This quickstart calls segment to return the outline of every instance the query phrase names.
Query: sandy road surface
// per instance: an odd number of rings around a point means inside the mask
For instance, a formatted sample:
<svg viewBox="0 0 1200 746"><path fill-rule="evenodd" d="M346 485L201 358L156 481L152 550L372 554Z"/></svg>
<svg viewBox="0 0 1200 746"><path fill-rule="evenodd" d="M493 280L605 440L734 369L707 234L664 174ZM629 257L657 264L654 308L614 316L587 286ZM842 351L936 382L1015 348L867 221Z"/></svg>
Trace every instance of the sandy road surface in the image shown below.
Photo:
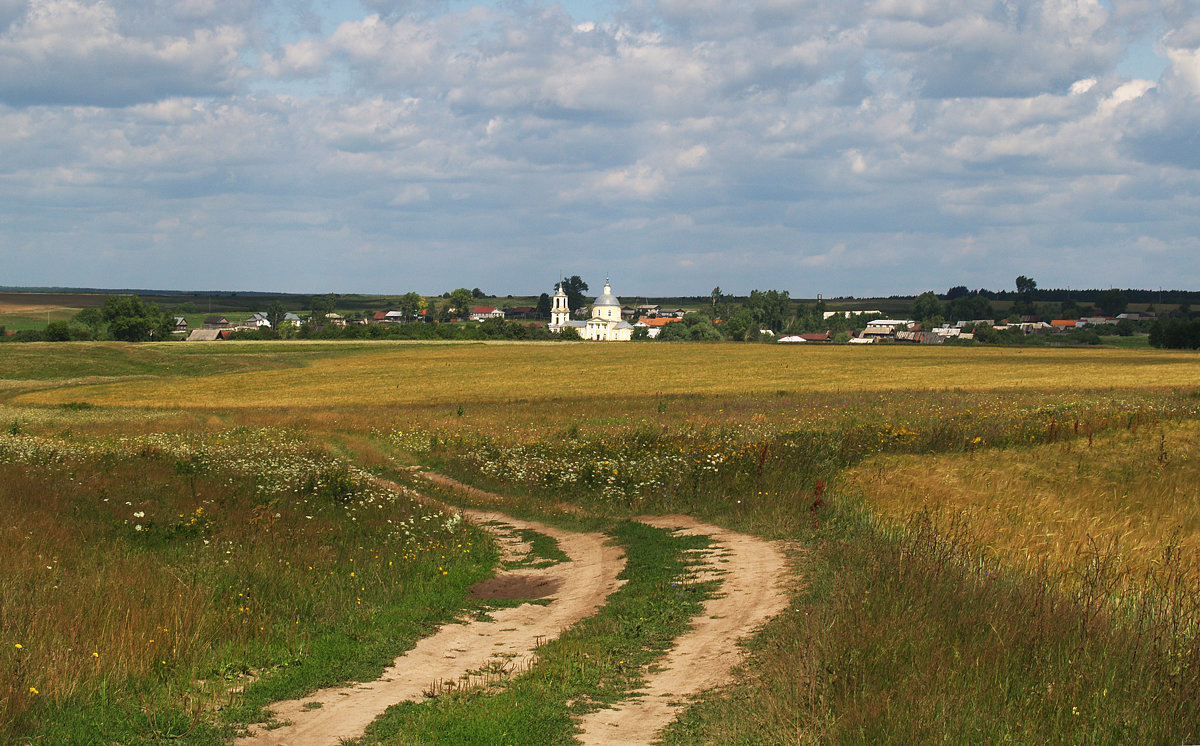
<svg viewBox="0 0 1200 746"><path fill-rule="evenodd" d="M463 516L495 532L505 561L529 552L512 529L531 529L553 537L571 560L548 568L506 571L485 585L481 598L554 598L548 606L527 605L490 612L491 620L448 624L403 655L375 682L320 691L308 697L271 705L274 716L287 724L274 730L255 729L236 746L336 745L340 739L360 737L369 723L393 703L422 699L435 682L455 681L496 661L530 661L537 645L597 611L621 584L616 578L625 565L623 555L601 535L568 532L491 511L467 509ZM710 536L713 545L693 571L693 580L720 580L721 586L670 651L636 696L611 708L582 717L580 741L586 745L650 744L661 729L671 722L690 696L730 681L732 669L745 657L737 643L785 608L788 561L779 547L764 540L701 523L687 516L639 517L647 524L681 533ZM449 487L499 499L444 476L425 473L426 478Z"/></svg>
<svg viewBox="0 0 1200 746"><path fill-rule="evenodd" d="M656 527L709 536L714 545L699 570L697 580L720 579L722 584L717 596L705 602L703 611L693 619L692 628L677 639L658 672L651 674L639 697L620 703L616 708L591 713L582 719L580 741L587 746L643 745L652 743L657 733L672 721L689 696L729 681L732 668L744 658L737 643L786 607L788 599L784 587L789 562L777 546L757 538L697 522L687 516L640 517L641 521Z"/></svg>
<svg viewBox="0 0 1200 746"><path fill-rule="evenodd" d="M500 544L510 556L520 549L512 534L489 524L502 523L518 529L531 529L553 537L571 561L540 569L521 569L505 572L492 587L524 590L517 595L546 596L554 599L546 606L528 604L490 611L491 620L446 624L437 633L421 640L373 682L323 690L301 699L276 703L270 708L276 719L290 724L269 731L256 727L250 735L235 742L239 746L309 746L336 745L340 739L362 736L367 725L394 703L422 699L435 682L454 682L494 661L506 664L531 659L535 648L547 639L553 639L566 628L595 613L621 584L617 577L625 565L622 553L601 534L568 532L533 522L517 520L492 511L462 510L466 518L499 533Z"/></svg>

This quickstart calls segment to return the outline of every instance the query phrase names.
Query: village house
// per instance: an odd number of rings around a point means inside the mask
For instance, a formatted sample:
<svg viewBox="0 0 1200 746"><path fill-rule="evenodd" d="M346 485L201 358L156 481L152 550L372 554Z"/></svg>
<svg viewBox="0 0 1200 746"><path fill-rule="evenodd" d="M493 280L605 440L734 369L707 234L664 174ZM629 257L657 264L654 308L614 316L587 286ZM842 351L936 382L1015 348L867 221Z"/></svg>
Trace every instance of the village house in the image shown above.
<svg viewBox="0 0 1200 746"><path fill-rule="evenodd" d="M662 318L654 317L646 318L644 317L633 324L634 328L643 328L647 329L647 337L651 339L657 338L665 326L672 323L679 323L682 319L674 318Z"/></svg>
<svg viewBox="0 0 1200 746"><path fill-rule="evenodd" d="M228 328L232 325L226 317L217 315L210 315L205 318L203 324L203 329L217 329Z"/></svg>
<svg viewBox="0 0 1200 746"><path fill-rule="evenodd" d="M496 318L505 319L505 312L501 309L494 307L477 306L470 312L470 320L480 322L490 319Z"/></svg>
<svg viewBox="0 0 1200 746"><path fill-rule="evenodd" d="M262 312L257 312L247 319L242 326L258 329L265 328L269 328L272 326L266 314Z"/></svg>
<svg viewBox="0 0 1200 746"><path fill-rule="evenodd" d="M184 333L188 332L188 323L185 317L174 317L175 332L180 333Z"/></svg>
<svg viewBox="0 0 1200 746"><path fill-rule="evenodd" d="M911 320L885 319L871 321L861 333L860 337L893 337L897 331L906 331L911 329L915 322Z"/></svg>
<svg viewBox="0 0 1200 746"><path fill-rule="evenodd" d="M200 341L216 341L229 338L228 337L233 331L228 329L193 329L189 334L185 341L189 342Z"/></svg>

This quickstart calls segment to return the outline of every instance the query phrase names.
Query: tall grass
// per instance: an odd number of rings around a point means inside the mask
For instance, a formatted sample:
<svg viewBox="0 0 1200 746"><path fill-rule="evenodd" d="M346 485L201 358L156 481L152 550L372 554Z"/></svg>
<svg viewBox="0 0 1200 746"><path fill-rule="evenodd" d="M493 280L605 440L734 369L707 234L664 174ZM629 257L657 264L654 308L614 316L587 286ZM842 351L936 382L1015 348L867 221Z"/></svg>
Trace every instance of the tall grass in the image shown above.
<svg viewBox="0 0 1200 746"><path fill-rule="evenodd" d="M1051 572L1014 571L971 551L961 525L937 524L927 515L916 515L899 530L881 531L859 511L836 506L812 537L818 549L809 555L811 584L756 642L751 661L739 686L692 709L671 729L666 743L1038 743L1174 743L1194 741L1200 730L1200 663L1196 588L1175 556L1141 577L1143 592L1121 617L1110 613L1108 558L1102 551L1092 557L1096 571L1078 592L1067 593Z"/></svg>
<svg viewBox="0 0 1200 746"><path fill-rule="evenodd" d="M195 742L221 742L228 729L220 723L251 719L265 701L352 678L375 675L428 625L461 607L467 586L485 576L494 556L474 530L412 498L375 487L350 468L286 433L243 431L205 437L164 435L97 440L25 435L0 436L0 651L0 741L9 742L36 735L66 743L86 740L96 733L111 741L133 743L186 734Z"/></svg>

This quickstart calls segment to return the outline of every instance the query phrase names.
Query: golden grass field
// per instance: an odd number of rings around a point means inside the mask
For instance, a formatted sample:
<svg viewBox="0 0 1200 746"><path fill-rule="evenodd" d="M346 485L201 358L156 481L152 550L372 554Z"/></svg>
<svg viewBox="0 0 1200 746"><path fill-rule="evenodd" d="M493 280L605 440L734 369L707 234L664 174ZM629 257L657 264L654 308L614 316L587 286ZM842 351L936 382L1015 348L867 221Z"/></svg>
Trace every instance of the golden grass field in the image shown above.
<svg viewBox="0 0 1200 746"><path fill-rule="evenodd" d="M887 346L871 347L792 347L759 345L492 343L461 344L330 343L305 345L320 352L302 357L289 355L289 343L193 343L186 349L164 348L161 377L150 366L136 379L78 385L48 384L47 389L20 394L15 401L31 404L58 404L72 401L154 408L328 408L346 406L532 402L550 400L588 400L616 396L698 395L715 396L818 392L949 390L980 391L1007 389L1057 392L1081 389L1200 386L1200 359L1193 353L1142 350L939 348ZM195 360L207 349L216 357L204 366L215 371L193 376L171 364L172 358ZM262 358L263 366L234 365L228 372L220 372L220 359L244 354ZM270 364L272 352L290 361L286 368Z"/></svg>
<svg viewBox="0 0 1200 746"><path fill-rule="evenodd" d="M925 509L941 520L961 520L981 550L1004 554L1011 563L1028 567L1049 563L1059 571L1070 570L1082 552L1098 549L1115 553L1126 570L1142 574L1160 559L1166 546L1173 545L1193 559L1200 555L1200 452L1200 423L1188 420L1113 431L1095 437L1006 451L931 455L880 455L867 460L843 476L845 487L857 490L874 513L900 522Z"/></svg>

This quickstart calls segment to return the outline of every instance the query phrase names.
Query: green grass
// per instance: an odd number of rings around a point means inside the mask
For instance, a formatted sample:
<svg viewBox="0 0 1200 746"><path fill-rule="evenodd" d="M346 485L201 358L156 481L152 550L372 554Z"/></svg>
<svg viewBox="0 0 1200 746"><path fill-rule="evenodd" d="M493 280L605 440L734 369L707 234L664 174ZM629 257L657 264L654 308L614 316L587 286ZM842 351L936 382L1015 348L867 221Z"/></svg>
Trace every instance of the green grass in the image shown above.
<svg viewBox="0 0 1200 746"><path fill-rule="evenodd" d="M953 535L917 518L899 534L883 535L859 512L838 508L810 538L815 549L807 558L809 588L757 639L740 684L691 708L667 733L665 744L721 744L1028 743L1075 744L1192 743L1200 733L1200 660L1195 629L1180 638L1165 636L1152 611L1121 621L1097 612L1101 587L1092 587L1092 596L1062 594L1054 578L1012 572L959 549Z"/></svg>
<svg viewBox="0 0 1200 746"><path fill-rule="evenodd" d="M508 568L527 567L543 568L562 562L569 561L569 556L563 552L554 538L543 533L530 529L517 529L516 533L531 547L529 553L519 561L508 563Z"/></svg>
<svg viewBox="0 0 1200 746"><path fill-rule="evenodd" d="M489 575L497 556L486 536L408 497L373 487L340 461L297 433L222 429L205 435L161 433L135 436L0 434L0 608L0 743L152 743L171 737L198 744L225 743L236 726L259 718L262 706L346 681L375 679L400 653L468 605L469 586Z"/></svg>
<svg viewBox="0 0 1200 746"><path fill-rule="evenodd" d="M438 743L529 746L573 743L573 717L626 697L700 609L702 601L714 590L715 583L683 585L680 580L688 568L687 551L707 547L705 537L679 536L640 523L620 522L610 527L628 559L621 577L627 581L599 613L538 648L538 663L531 670L498 687L443 695L427 702L395 705L369 727L359 744L380 743L392 745Z"/></svg>

